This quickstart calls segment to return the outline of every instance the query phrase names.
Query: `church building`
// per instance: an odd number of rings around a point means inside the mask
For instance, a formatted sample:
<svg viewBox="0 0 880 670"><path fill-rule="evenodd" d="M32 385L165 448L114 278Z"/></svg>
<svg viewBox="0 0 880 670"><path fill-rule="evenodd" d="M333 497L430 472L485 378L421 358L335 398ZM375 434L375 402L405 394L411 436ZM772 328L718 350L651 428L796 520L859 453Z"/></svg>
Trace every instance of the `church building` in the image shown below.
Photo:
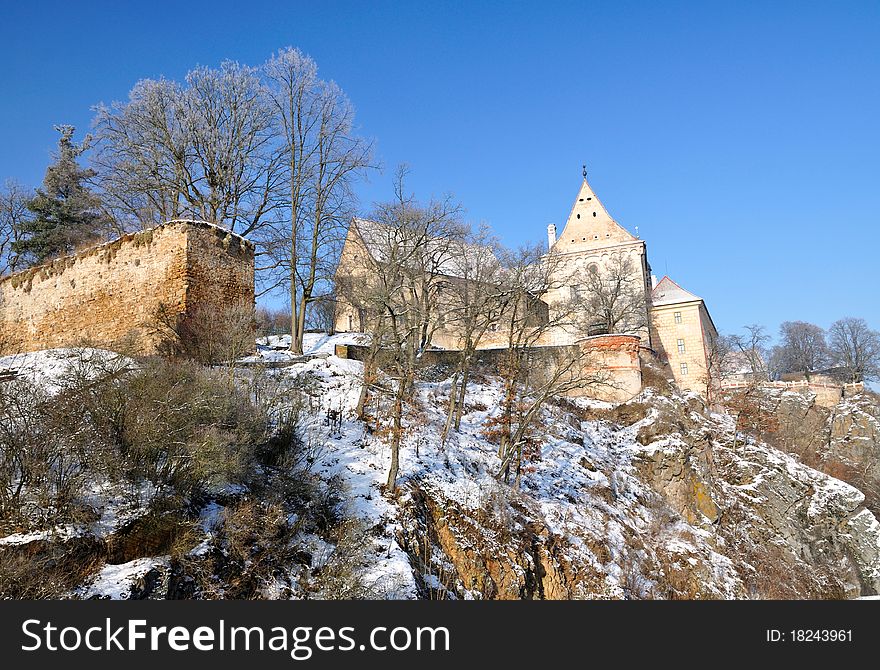
<svg viewBox="0 0 880 670"><path fill-rule="evenodd" d="M542 338L541 344L552 346L579 344L597 336L620 335L638 335L641 348L669 366L671 376L680 388L708 395L710 348L718 335L704 301L666 277L657 282L651 273L646 242L625 228L612 217L589 184L584 170L583 179L565 225L559 233L555 224L547 225L548 250L542 262L549 263L559 279L538 301L552 323L554 310L572 310L572 306L583 305L583 318L565 319L565 325L554 326L548 338ZM370 243L376 224L356 219L352 224L342 252L337 281L355 282L366 273L365 253L376 259ZM336 327L338 331L364 331L366 326L356 309L340 297L337 304ZM432 343L441 348L456 349L457 334L447 325L437 328ZM501 339L490 332L480 347L495 348L501 346Z"/></svg>

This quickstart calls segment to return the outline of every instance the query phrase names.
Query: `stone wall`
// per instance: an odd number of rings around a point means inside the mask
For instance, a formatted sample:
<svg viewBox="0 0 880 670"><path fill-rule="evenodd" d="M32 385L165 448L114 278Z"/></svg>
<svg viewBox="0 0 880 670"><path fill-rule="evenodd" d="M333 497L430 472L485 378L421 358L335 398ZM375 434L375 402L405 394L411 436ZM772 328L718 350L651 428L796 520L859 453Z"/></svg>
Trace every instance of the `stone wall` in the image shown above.
<svg viewBox="0 0 880 670"><path fill-rule="evenodd" d="M827 377L789 381L774 381L762 380L757 382L732 380L722 380L721 385L722 390L729 391L736 391L756 386L762 389L780 389L798 392L810 392L814 394L816 404L821 407L830 408L835 406L844 398L856 396L864 392L864 386L862 382L847 383L837 382Z"/></svg>
<svg viewBox="0 0 880 670"><path fill-rule="evenodd" d="M254 249L251 243L218 227L199 222L174 222L151 229L130 234L80 253L3 278L0 282L0 354L88 344L143 354L155 353L172 334L157 321L160 308L173 317L201 309L220 310L233 305L254 305Z"/></svg>
<svg viewBox="0 0 880 670"><path fill-rule="evenodd" d="M532 375L549 374L574 356L582 359L583 367L574 373L579 375L578 379L590 380L583 388L576 388L567 394L573 397L587 397L614 402L625 402L639 393L642 386L640 351L639 337L626 335L602 335L585 339L573 345L547 346L538 346L530 348L527 353L529 360L526 367ZM460 352L452 350L431 349L424 352L420 360L423 367L442 366L453 367L458 363ZM508 349L502 348L486 348L475 351L473 363L475 367L497 371ZM359 345L337 345L335 353L342 358L363 361L368 353L368 347ZM381 354L379 364L384 364Z"/></svg>

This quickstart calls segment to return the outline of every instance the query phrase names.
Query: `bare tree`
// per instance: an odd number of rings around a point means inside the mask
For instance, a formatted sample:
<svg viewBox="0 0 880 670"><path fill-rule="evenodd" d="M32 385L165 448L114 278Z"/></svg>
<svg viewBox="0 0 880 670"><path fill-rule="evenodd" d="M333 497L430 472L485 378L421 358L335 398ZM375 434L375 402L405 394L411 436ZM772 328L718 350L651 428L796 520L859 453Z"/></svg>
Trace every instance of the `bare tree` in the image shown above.
<svg viewBox="0 0 880 670"><path fill-rule="evenodd" d="M447 326L455 331L460 340L460 352L457 366L452 378L447 419L441 438L444 442L451 428L460 428L472 363L477 350L491 328L497 327L514 294L504 280L503 269L499 259L501 253L499 244L485 224L474 230L469 230L449 264L452 277L444 294L445 309L444 320Z"/></svg>
<svg viewBox="0 0 880 670"><path fill-rule="evenodd" d="M9 179L0 190L0 276L22 269L23 265L22 260L14 250L14 246L21 238L23 223L28 215L27 205L30 195L23 185Z"/></svg>
<svg viewBox="0 0 880 670"><path fill-rule="evenodd" d="M285 171L287 224L277 226L271 246L273 268L289 286L292 321L291 350L301 354L303 335L310 304L323 298L329 289L347 223L353 211L352 182L371 166L371 144L358 137L354 131L354 108L336 83L320 81L314 61L296 49L288 48L280 51L264 65L263 71L276 125L280 130Z"/></svg>
<svg viewBox="0 0 880 670"><path fill-rule="evenodd" d="M756 324L744 326L744 334L730 336L729 341L734 351L739 353L739 357L744 364L753 380L768 379L768 364L769 354L767 346L770 339L763 326Z"/></svg>
<svg viewBox="0 0 880 670"><path fill-rule="evenodd" d="M826 366L829 362L824 330L815 324L799 321L783 322L780 326L780 344L773 350L774 365L780 373L803 372L808 378L810 373L821 369Z"/></svg>
<svg viewBox="0 0 880 670"><path fill-rule="evenodd" d="M579 277L576 298L583 307L582 324L590 334L635 333L647 327L647 316L646 293L641 277L630 255L623 252L613 252L605 266L600 268L598 264L590 264L584 277Z"/></svg>
<svg viewBox="0 0 880 670"><path fill-rule="evenodd" d="M399 452L403 437L406 409L413 390L419 358L429 342L436 300L444 272L456 248L455 241L461 230L458 220L459 206L449 199L421 204L405 189L406 168L400 167L395 182L395 200L376 206L368 236L370 249L368 273L362 279L365 285L358 300L368 316L367 331L371 335L373 361L366 365L364 385L371 384L374 390L389 401L390 407L383 412L385 424L381 427L388 436L391 449L391 461L387 482L388 490L394 490L399 469ZM388 358L384 376L376 373L375 358L380 351Z"/></svg>
<svg viewBox="0 0 880 670"><path fill-rule="evenodd" d="M124 228L152 226L175 218L199 218L223 226L241 235L257 235L270 220L277 205L281 158L275 143L275 126L257 70L227 60L217 69L202 67L189 71L183 84L163 79L139 81L131 91L128 102L97 106L94 123L98 150L93 159L109 210Z"/></svg>
<svg viewBox="0 0 880 670"><path fill-rule="evenodd" d="M310 303L306 322L306 326L311 329L317 330L329 334L333 334L335 325L335 319L336 303L334 295L330 294Z"/></svg>
<svg viewBox="0 0 880 670"><path fill-rule="evenodd" d="M716 337L710 337L706 344L706 358L707 362L705 383L706 391L705 396L710 403L715 403L720 389L722 380L733 372L736 367L736 346L733 336L726 336L720 335Z"/></svg>
<svg viewBox="0 0 880 670"><path fill-rule="evenodd" d="M833 323L829 329L829 353L835 364L845 369L848 381L852 382L865 381L880 379L880 332L871 329L863 318L846 317Z"/></svg>
<svg viewBox="0 0 880 670"><path fill-rule="evenodd" d="M582 306L579 300L556 303L551 311L543 301L544 297L568 284L560 270L561 260L555 253L544 254L540 247L527 247L508 255L505 260L505 277L510 300L503 317L507 346L499 371L502 382L502 399L499 413L489 421L488 435L498 441L501 463L497 476L508 483L513 474L515 486L519 486L525 462L536 447L535 427L542 410L550 399L576 391L582 394L589 389L613 388L614 384L608 372L591 366L584 349L578 346L551 349L538 346L550 330L570 326Z"/></svg>
<svg viewBox="0 0 880 670"><path fill-rule="evenodd" d="M289 328L290 320L290 314L288 310L284 309L275 310L265 306L258 306L255 310L255 332L258 337L275 336L285 334Z"/></svg>

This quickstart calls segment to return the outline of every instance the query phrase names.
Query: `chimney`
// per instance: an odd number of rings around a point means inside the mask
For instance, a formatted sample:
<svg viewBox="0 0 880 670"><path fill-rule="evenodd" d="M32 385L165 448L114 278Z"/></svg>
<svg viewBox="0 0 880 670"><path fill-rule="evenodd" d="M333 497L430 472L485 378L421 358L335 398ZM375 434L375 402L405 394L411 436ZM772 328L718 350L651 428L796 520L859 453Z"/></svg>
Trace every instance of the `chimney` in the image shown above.
<svg viewBox="0 0 880 670"><path fill-rule="evenodd" d="M652 272L651 277L651 285L652 289L657 287L658 281L656 277L656 276Z"/></svg>
<svg viewBox="0 0 880 670"><path fill-rule="evenodd" d="M556 225L552 223L547 226L548 249L552 249L556 241Z"/></svg>

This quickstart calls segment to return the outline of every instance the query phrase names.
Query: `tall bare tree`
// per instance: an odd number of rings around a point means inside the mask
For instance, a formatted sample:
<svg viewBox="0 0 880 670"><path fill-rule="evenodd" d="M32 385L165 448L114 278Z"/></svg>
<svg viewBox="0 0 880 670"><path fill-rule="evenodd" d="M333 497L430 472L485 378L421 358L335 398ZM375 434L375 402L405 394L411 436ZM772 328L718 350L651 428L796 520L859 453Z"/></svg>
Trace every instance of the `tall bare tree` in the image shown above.
<svg viewBox="0 0 880 670"><path fill-rule="evenodd" d="M764 326L757 324L751 324L743 327L744 333L729 336L729 342L734 352L738 352L738 356L751 377L755 381L768 379L768 366L769 352L767 346L771 338L766 332Z"/></svg>
<svg viewBox="0 0 880 670"><path fill-rule="evenodd" d="M163 79L138 81L130 93L128 102L97 106L94 122L97 151L93 159L108 208L123 227L146 227L177 218L199 218L222 226L241 235L258 235L278 207L277 194L281 172L272 114L256 69L226 60L218 69L202 67L189 71L183 84Z"/></svg>
<svg viewBox="0 0 880 670"><path fill-rule="evenodd" d="M825 336L825 331L817 325L801 321L783 322L780 326L780 343L774 349L772 355L774 367L780 373L803 372L808 378L811 373L821 369L829 363L828 351Z"/></svg>
<svg viewBox="0 0 880 670"><path fill-rule="evenodd" d="M623 252L613 252L603 267L593 264L589 266L584 276L577 278L577 298L583 307L582 324L590 334L635 333L647 327L647 316L646 293L641 277L631 256Z"/></svg>
<svg viewBox="0 0 880 670"><path fill-rule="evenodd" d="M832 359L835 364L845 369L848 381L852 382L876 380L880 378L880 332L871 329L863 318L846 317L833 323L829 329L829 352Z"/></svg>
<svg viewBox="0 0 880 670"><path fill-rule="evenodd" d="M472 363L476 353L491 328L496 328L515 293L504 279L503 267L500 262L501 246L485 224L469 231L449 263L452 277L444 294L445 304L444 322L456 332L460 340L460 349L458 363L452 379L447 419L442 435L443 442L453 426L456 430L460 428Z"/></svg>
<svg viewBox="0 0 880 670"><path fill-rule="evenodd" d="M387 482L388 489L395 488L399 467L399 453L404 434L405 414L414 386L419 358L430 341L431 326L441 279L457 247L455 243L462 231L458 219L460 207L450 199L420 203L405 190L406 169L399 168L395 183L395 200L376 206L367 235L370 249L369 271L362 279L364 285L359 300L367 315L367 331L371 336L373 350L386 356L385 374L367 378L368 370L365 365L365 385L371 383L376 392L388 399L390 406L383 413L391 450L391 460Z"/></svg>
<svg viewBox="0 0 880 670"><path fill-rule="evenodd" d="M505 262L505 280L511 296L503 317L503 327L507 339L505 355L499 370L502 382L502 399L499 413L489 421L489 434L498 440L501 463L497 477L508 483L513 475L515 485L519 486L529 448L534 446L534 429L542 410L551 399L574 391L585 392L589 389L614 388L614 383L606 370L591 369L585 350L575 345L564 349L543 349L538 346L551 330L570 327L583 307L578 299L556 303L551 310L543 300L550 292L557 292L571 283L561 270L563 260L555 253L545 254L540 247L527 247L507 255Z"/></svg>
<svg viewBox="0 0 880 670"><path fill-rule="evenodd" d="M721 383L724 378L733 372L736 366L736 347L731 336L718 335L717 337L709 337L706 343L706 355L705 396L710 403L714 404L718 398L718 393L721 388Z"/></svg>
<svg viewBox="0 0 880 670"><path fill-rule="evenodd" d="M278 52L262 67L276 126L280 131L285 170L287 223L277 226L272 246L274 270L282 272L289 287L292 318L291 351L301 353L307 315L312 302L323 300L331 290L330 282L348 221L352 216L354 199L350 186L372 163L372 145L356 135L354 127L354 108L336 83L319 80L315 62L296 49L288 48Z"/></svg>
<svg viewBox="0 0 880 670"><path fill-rule="evenodd" d="M31 195L24 186L12 180L8 180L0 190L0 276L13 272L23 267L23 261L14 250L14 246L21 238L23 230L23 225L27 217L27 202Z"/></svg>

